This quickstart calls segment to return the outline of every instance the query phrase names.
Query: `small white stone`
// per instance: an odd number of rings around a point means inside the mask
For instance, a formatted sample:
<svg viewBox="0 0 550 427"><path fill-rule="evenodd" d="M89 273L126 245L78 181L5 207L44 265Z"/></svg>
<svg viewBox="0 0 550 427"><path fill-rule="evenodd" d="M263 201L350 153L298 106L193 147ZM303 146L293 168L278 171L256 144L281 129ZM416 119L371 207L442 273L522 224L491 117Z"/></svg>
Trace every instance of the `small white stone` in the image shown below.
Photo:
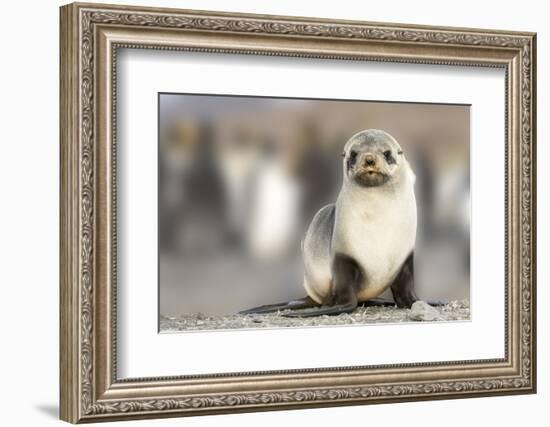
<svg viewBox="0 0 550 427"><path fill-rule="evenodd" d="M425 302L421 300L414 302L408 314L409 320L420 321L430 321L441 320L440 316L439 311Z"/></svg>

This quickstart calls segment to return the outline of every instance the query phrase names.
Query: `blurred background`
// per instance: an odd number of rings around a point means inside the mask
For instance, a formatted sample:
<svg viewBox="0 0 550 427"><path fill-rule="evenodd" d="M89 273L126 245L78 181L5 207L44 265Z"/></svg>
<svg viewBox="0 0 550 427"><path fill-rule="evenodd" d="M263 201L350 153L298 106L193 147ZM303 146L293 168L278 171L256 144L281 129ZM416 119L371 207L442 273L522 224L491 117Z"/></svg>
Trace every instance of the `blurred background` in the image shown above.
<svg viewBox="0 0 550 427"><path fill-rule="evenodd" d="M469 157L469 105L426 104L173 94L159 94L159 284L160 314L166 316L200 313L207 315L233 314L243 309L303 297L300 242L312 217L322 206L335 201L342 182L341 152L347 139L357 132L369 128L383 129L393 135L401 145L417 177L415 188L418 208L418 228L415 255L415 273L417 294L423 300L442 300L469 299L470 206Z"/></svg>

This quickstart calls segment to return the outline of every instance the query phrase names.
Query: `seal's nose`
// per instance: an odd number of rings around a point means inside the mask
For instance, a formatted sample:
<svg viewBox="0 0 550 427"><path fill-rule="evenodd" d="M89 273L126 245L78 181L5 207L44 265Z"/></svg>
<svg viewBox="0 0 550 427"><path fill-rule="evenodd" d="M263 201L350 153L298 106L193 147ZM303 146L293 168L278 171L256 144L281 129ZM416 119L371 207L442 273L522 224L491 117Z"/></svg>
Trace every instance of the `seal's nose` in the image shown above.
<svg viewBox="0 0 550 427"><path fill-rule="evenodd" d="M365 156L364 160L366 165L368 166L372 166L374 165L376 160L374 155L371 153L367 153Z"/></svg>

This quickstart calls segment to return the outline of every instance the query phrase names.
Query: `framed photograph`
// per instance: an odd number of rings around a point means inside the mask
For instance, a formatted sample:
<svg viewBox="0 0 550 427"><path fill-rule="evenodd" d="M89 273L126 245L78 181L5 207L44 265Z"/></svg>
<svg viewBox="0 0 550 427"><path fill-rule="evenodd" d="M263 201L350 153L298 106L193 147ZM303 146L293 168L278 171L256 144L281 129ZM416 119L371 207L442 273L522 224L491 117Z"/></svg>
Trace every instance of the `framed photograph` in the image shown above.
<svg viewBox="0 0 550 427"><path fill-rule="evenodd" d="M527 393L536 392L536 131L535 127L536 37L533 33L391 24L76 3L61 7L60 140L61 147L60 326L60 418L73 423L84 422Z"/></svg>

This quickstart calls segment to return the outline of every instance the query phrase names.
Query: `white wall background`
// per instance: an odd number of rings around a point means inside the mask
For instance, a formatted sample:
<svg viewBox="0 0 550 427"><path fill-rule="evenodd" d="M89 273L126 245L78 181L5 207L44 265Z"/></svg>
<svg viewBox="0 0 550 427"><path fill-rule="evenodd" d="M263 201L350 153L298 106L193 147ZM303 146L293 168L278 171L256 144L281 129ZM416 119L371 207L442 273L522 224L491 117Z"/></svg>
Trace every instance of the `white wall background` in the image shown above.
<svg viewBox="0 0 550 427"><path fill-rule="evenodd" d="M0 87L0 283L5 294L0 300L1 339L0 364L1 424L35 426L59 425L57 418L58 386L58 198L58 6L63 3L56 0L8 2L2 5ZM544 142L549 136L550 128L541 118L550 115L550 103L546 76L550 75L550 34L543 3L535 0L486 2L463 0L459 2L409 1L362 2L351 0L321 2L290 0L255 1L192 0L172 1L132 0L133 4L214 10L441 25L538 31L538 118L539 199L538 206L538 249L539 253L538 288L539 316L538 323L539 395L482 398L474 399L244 414L155 421L127 422L123 426L170 425L206 426L237 424L242 426L311 424L320 426L339 425L347 421L356 425L393 425L401 422L410 426L462 426L487 422L500 426L525 425L536 426L545 424L550 403L550 378L547 366L550 353L550 338L546 336L550 318L546 305L550 295L548 288L550 269L545 261L550 253L550 241L543 239L549 232L550 196L544 191L550 179L550 169L544 166L550 159L550 150Z"/></svg>

